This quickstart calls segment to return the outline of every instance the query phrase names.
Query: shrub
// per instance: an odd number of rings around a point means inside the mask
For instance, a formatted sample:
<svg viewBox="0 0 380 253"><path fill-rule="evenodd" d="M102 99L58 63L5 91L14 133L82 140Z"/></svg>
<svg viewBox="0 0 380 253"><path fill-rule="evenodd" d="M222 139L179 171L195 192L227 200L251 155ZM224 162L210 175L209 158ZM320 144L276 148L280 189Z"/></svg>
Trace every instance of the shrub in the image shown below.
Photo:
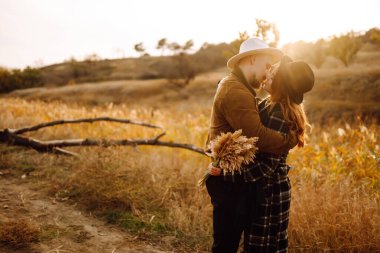
<svg viewBox="0 0 380 253"><path fill-rule="evenodd" d="M2 224L0 231L0 243L16 248L28 247L32 243L38 241L39 233L40 235L40 230L25 220L18 220L16 221L10 221Z"/></svg>

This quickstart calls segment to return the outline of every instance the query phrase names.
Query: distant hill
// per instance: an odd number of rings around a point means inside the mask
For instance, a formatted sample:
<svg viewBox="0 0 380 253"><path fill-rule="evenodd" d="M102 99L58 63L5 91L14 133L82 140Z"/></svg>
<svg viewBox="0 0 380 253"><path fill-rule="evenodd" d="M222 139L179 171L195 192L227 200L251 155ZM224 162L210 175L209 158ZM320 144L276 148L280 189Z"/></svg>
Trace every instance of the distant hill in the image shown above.
<svg viewBox="0 0 380 253"><path fill-rule="evenodd" d="M198 76L186 86L181 88L160 77L157 66L168 60L168 56L109 60L102 60L94 62L69 62L48 66L41 69L47 83L46 87L40 87L16 90L7 94L0 94L0 97L20 97L28 99L55 100L61 100L68 103L91 104L124 103L131 106L139 105L157 108L171 106L184 109L189 108L196 104L207 109L211 108L216 88L216 83L227 74L226 61L223 51L228 49L228 45L220 44L203 49L191 56L195 62L204 66L203 73ZM319 69L313 66L316 78L316 82L312 91L305 96L305 106L307 113L312 121L322 123L330 119L351 120L358 116L380 119L380 46L364 45L356 55L352 63L348 68L338 59L328 56ZM87 66L85 75L79 75L75 81L70 81L73 73L73 63L78 71L85 71L80 67Z"/></svg>
<svg viewBox="0 0 380 253"><path fill-rule="evenodd" d="M163 64L168 61L170 56L143 56L139 58L133 58L113 59L78 61L72 60L57 64L47 66L40 69L44 83L48 86L58 86L65 85L69 83L73 83L96 82L108 80L134 80L139 79L141 80L162 78L161 69ZM225 43L216 45L210 45L202 48L190 56L192 62L196 63L202 70L202 72L209 72L226 65L226 58L222 52L229 50L229 45Z"/></svg>
<svg viewBox="0 0 380 253"><path fill-rule="evenodd" d="M123 80L115 81L91 82L75 85L67 85L60 87L46 87L17 90L2 96L6 97L20 97L28 99L59 100L69 103L90 104L124 103L131 106L135 105L159 108L170 106L185 109L195 105L202 106L206 109L211 108L218 80L224 77L229 72L225 66L199 76L186 87L181 88L169 83L165 79L139 80ZM316 123L323 123L330 119L337 119L350 121L358 115L365 117L380 119L380 51L372 51L364 50L359 52L355 61L350 67L345 67L335 59L329 58L321 69L314 68L316 82L312 91L305 96L305 108L310 119Z"/></svg>

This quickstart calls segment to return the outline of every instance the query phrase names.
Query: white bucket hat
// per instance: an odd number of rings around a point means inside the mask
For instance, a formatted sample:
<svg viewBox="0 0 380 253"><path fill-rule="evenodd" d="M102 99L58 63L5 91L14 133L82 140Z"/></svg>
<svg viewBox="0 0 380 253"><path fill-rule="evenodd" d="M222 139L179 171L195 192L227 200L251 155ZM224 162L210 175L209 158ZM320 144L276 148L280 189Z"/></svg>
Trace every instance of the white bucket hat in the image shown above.
<svg viewBox="0 0 380 253"><path fill-rule="evenodd" d="M240 48L239 53L230 58L227 63L227 67L231 70L233 69L238 61L243 58L250 55L265 54L271 55L273 60L272 59L272 64L273 64L279 61L283 55L282 51L276 48L269 47L263 40L257 37L253 37L244 41L240 46Z"/></svg>

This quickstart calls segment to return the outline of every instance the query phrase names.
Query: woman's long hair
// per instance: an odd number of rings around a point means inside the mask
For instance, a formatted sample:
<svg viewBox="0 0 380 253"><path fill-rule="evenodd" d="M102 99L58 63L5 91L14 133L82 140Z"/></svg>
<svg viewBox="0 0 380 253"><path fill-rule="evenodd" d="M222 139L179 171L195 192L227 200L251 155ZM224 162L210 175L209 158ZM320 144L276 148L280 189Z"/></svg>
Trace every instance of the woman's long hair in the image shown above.
<svg viewBox="0 0 380 253"><path fill-rule="evenodd" d="M305 138L307 138L306 132L306 128L312 129L309 123L303 108L303 104L297 104L293 102L286 91L286 87L283 84L281 79L282 79L281 75L276 75L272 83L271 91L271 95L269 100L272 107L273 107L275 103L279 103L283 112L285 121L289 124L289 129L295 131L297 135L298 141L297 147L303 147L305 143Z"/></svg>

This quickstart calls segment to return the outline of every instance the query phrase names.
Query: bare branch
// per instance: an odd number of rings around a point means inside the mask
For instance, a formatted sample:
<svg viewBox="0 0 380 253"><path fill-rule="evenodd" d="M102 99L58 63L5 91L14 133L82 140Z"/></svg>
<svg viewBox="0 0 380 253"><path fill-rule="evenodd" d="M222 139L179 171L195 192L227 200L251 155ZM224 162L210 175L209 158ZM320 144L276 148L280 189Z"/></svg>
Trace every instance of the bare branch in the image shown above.
<svg viewBox="0 0 380 253"><path fill-rule="evenodd" d="M160 134L154 138L155 141L159 141L157 140L166 134L165 132L164 132Z"/></svg>
<svg viewBox="0 0 380 253"><path fill-rule="evenodd" d="M152 128L158 128L163 129L159 126L158 126L146 123L133 121L128 119L120 119L108 117L100 117L96 118L87 118L72 120L59 120L48 122L47 122L32 126L18 129L8 129L15 134L22 134L26 132L33 131L46 127L63 124L84 123L92 123L98 121L107 121L123 123L138 125L139 125Z"/></svg>
<svg viewBox="0 0 380 253"><path fill-rule="evenodd" d="M146 145L159 146L163 146L177 148L181 148L189 150L205 155L207 155L203 149L196 146L192 144L171 142L172 141L159 141L160 138L165 135L165 132L160 134L152 139L124 139L120 140L104 139L80 139L58 140L41 141L36 139L26 137L18 135L8 129L0 129L0 142L7 143L11 145L22 146L30 147L40 152L53 152L55 151L67 155L74 155L76 154L59 148L61 147L80 146L102 146L106 147L111 146L119 146L123 145L127 146Z"/></svg>

